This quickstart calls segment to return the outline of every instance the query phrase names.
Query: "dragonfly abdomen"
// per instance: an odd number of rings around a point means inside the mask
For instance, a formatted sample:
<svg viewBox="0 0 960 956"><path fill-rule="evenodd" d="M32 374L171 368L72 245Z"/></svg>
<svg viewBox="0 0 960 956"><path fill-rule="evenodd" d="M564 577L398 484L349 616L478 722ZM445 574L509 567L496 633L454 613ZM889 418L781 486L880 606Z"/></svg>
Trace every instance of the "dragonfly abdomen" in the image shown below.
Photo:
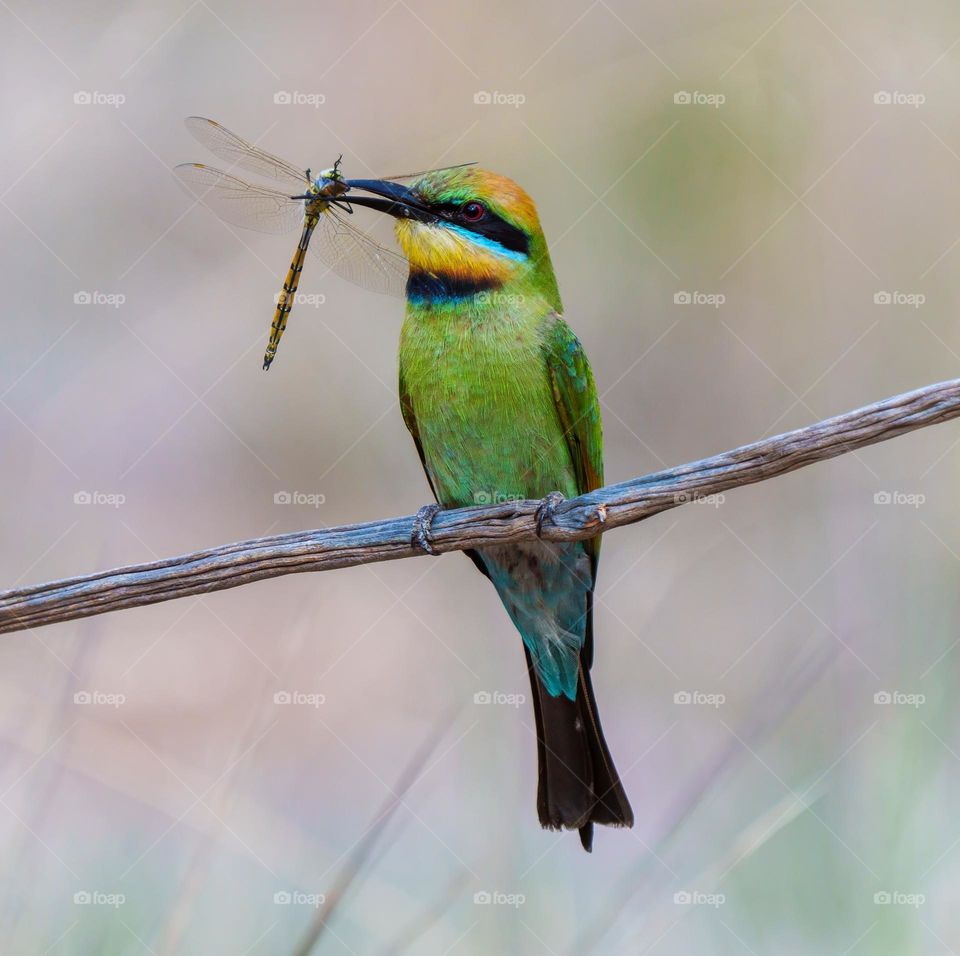
<svg viewBox="0 0 960 956"><path fill-rule="evenodd" d="M275 357L280 339L285 329L298 287L306 254L312 234L319 220L318 216L309 216L305 219L301 236L279 296L277 306L271 328L270 338L264 356L263 369L267 371Z"/></svg>

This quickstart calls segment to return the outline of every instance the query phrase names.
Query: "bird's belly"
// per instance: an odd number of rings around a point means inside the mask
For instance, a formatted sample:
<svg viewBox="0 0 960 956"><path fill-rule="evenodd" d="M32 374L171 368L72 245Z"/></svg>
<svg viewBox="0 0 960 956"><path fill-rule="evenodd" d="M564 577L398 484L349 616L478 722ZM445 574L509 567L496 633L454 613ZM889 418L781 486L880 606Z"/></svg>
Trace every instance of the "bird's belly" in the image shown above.
<svg viewBox="0 0 960 956"><path fill-rule="evenodd" d="M468 336L424 338L408 334L402 340L401 361L406 388L413 406L427 468L440 502L450 507L540 497L555 489L570 497L577 493L569 453L560 425L536 334L518 331L508 336L474 331Z"/></svg>
<svg viewBox="0 0 960 956"><path fill-rule="evenodd" d="M556 489L569 497L576 494L569 472L569 459L557 454L556 440L535 423L514 418L498 426L491 421L491 417L480 414L475 419L467 415L447 428L431 429L424 443L427 465L441 502L449 506L497 503L541 497Z"/></svg>

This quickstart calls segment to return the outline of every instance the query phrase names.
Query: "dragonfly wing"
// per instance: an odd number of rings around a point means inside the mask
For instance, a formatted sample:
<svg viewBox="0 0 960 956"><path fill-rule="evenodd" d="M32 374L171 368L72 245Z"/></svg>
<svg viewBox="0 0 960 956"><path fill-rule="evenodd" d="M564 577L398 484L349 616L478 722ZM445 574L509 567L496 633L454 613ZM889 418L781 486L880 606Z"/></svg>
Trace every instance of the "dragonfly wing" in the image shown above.
<svg viewBox="0 0 960 956"><path fill-rule="evenodd" d="M209 208L225 221L237 226L268 234L280 234L289 232L304 222L304 201L291 199L287 194L270 188L252 184L223 171L200 164L187 163L176 166L174 172L178 180L192 196Z"/></svg>
<svg viewBox="0 0 960 956"><path fill-rule="evenodd" d="M475 161L458 164L452 166L421 170L416 172L379 177L379 179L390 181L401 181L420 178L430 173L441 172L454 169L464 168L476 165Z"/></svg>
<svg viewBox="0 0 960 956"><path fill-rule="evenodd" d="M204 117L192 116L184 120L187 128L195 138L217 156L230 164L246 171L289 183L302 192L306 183L306 171L246 141L215 121Z"/></svg>
<svg viewBox="0 0 960 956"><path fill-rule="evenodd" d="M329 206L321 217L309 247L335 274L363 288L379 293L404 297L409 268L406 258L372 238L346 220L346 216Z"/></svg>

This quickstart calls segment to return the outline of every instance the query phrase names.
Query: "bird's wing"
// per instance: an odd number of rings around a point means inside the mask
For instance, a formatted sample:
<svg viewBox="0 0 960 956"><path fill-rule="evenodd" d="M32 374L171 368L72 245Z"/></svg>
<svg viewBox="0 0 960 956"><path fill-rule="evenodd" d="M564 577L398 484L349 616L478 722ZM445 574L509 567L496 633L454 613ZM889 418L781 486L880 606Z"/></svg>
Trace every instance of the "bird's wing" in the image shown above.
<svg viewBox="0 0 960 956"><path fill-rule="evenodd" d="M405 384L402 366L399 371L399 399L404 422L413 439L425 474L435 499L440 502L427 466L413 404ZM489 573L478 554L473 550L465 550L464 553L484 575L489 577Z"/></svg>
<svg viewBox="0 0 960 956"><path fill-rule="evenodd" d="M399 398L403 420L414 441L423 469L435 498L439 500L428 469L420 437L419 430L411 398L405 384L402 365L399 370Z"/></svg>
<svg viewBox="0 0 960 956"><path fill-rule="evenodd" d="M598 395L589 362L581 344L571 329L560 316L552 316L546 326L544 340L544 354L549 378L559 419L570 455L579 493L583 494L603 486L602 427ZM595 572L600 542L599 537L584 542L591 557Z"/></svg>

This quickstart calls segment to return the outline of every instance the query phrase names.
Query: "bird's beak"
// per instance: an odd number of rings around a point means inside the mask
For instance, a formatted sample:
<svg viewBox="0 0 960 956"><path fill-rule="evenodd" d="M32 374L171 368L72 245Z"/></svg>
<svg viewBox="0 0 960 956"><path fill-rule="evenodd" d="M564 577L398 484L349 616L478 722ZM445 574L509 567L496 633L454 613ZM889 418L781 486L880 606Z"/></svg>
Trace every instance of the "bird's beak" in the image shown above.
<svg viewBox="0 0 960 956"><path fill-rule="evenodd" d="M344 181L347 188L347 195L343 196L345 202L378 210L394 217L411 219L422 222L434 222L437 217L423 203L414 191L395 181L381 180L354 179ZM355 194L355 190L373 194L369 196Z"/></svg>

